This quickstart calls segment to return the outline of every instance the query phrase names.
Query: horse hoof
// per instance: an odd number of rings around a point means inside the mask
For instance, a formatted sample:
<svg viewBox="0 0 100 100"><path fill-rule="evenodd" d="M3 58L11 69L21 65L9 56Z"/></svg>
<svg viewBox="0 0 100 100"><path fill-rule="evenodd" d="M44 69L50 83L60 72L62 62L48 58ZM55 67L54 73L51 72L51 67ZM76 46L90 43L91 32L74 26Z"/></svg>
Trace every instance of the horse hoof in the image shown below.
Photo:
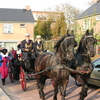
<svg viewBox="0 0 100 100"><path fill-rule="evenodd" d="M78 100L85 100L81 98L81 99Z"/></svg>

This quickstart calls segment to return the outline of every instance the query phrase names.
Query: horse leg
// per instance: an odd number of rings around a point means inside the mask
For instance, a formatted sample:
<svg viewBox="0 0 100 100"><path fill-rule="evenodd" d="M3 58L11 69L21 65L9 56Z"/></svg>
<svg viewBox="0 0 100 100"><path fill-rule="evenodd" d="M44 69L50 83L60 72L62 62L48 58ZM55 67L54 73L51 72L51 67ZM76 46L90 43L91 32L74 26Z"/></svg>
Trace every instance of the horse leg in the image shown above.
<svg viewBox="0 0 100 100"><path fill-rule="evenodd" d="M43 100L45 100L44 91L43 93L44 86L46 79L46 77L40 76L41 77L37 77L37 83L39 91L40 98Z"/></svg>
<svg viewBox="0 0 100 100"><path fill-rule="evenodd" d="M88 85L86 84L82 86L82 92L80 94L80 100L84 100L84 99L87 95Z"/></svg>
<svg viewBox="0 0 100 100"><path fill-rule="evenodd" d="M63 80L62 84L60 88L61 94L62 98L61 96L61 100L65 100L66 92L66 88L69 81L69 77L64 79Z"/></svg>
<svg viewBox="0 0 100 100"><path fill-rule="evenodd" d="M53 100L57 100L58 89L58 85L57 80L55 81L54 79L54 95Z"/></svg>
<svg viewBox="0 0 100 100"><path fill-rule="evenodd" d="M80 93L80 100L85 100L83 99L87 96L88 86L86 80L84 80L80 75L77 79L80 83L82 86L82 91Z"/></svg>
<svg viewBox="0 0 100 100"><path fill-rule="evenodd" d="M62 95L63 85L64 84L60 83L60 95Z"/></svg>

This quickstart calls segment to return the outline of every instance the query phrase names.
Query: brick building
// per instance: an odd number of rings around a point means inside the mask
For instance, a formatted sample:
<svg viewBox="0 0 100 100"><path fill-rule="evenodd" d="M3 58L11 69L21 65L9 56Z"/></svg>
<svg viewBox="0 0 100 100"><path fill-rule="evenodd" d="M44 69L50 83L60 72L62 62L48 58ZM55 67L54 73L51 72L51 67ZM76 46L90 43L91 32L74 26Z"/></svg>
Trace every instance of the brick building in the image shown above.
<svg viewBox="0 0 100 100"><path fill-rule="evenodd" d="M60 18L60 14L62 14L60 12L56 12L44 11L32 11L33 17L34 15L35 24L35 26L38 20L45 21L46 21L51 17L53 20L53 22L51 26L51 28L54 23L55 25L56 20Z"/></svg>
<svg viewBox="0 0 100 100"><path fill-rule="evenodd" d="M35 22L33 17L32 12L29 6L25 6L27 7L24 9L12 9L0 8L0 46L3 46L7 48L8 49L10 49L10 47L14 47L16 49L17 42L23 40L25 37L25 33L30 33L30 36L32 40L34 37L34 22Z"/></svg>
<svg viewBox="0 0 100 100"><path fill-rule="evenodd" d="M94 30L94 34L99 34L100 36L100 0L94 0L94 4L92 5L77 17L77 21L78 25L77 23L77 29L78 33L84 33L85 30L93 28ZM100 45L98 45L96 51L97 54L100 54Z"/></svg>

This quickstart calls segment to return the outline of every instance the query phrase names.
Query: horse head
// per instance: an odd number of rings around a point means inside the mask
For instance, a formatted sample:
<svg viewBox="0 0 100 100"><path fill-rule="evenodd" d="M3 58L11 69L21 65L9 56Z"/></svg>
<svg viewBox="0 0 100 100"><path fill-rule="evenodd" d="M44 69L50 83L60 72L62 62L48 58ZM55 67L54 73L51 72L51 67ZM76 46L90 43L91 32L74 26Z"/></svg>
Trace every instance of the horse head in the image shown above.
<svg viewBox="0 0 100 100"><path fill-rule="evenodd" d="M69 29L66 34L58 41L54 47L56 53L60 55L62 58L66 58L66 60L73 60L74 58L74 47L77 46L77 43L74 38L74 33L73 29L70 33L69 31Z"/></svg>
<svg viewBox="0 0 100 100"><path fill-rule="evenodd" d="M93 30L92 28L90 32L88 29L82 38L81 43L82 41L82 44L85 54L87 54L91 57L94 57L95 53L94 44L98 43L97 42L96 38L94 38L93 34Z"/></svg>

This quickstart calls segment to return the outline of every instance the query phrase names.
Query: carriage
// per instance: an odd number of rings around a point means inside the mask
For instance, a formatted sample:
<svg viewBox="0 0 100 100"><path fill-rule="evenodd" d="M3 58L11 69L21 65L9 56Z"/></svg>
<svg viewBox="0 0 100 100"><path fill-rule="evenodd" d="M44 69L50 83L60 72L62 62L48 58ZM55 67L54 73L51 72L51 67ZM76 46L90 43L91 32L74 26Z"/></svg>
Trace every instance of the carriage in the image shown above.
<svg viewBox="0 0 100 100"><path fill-rule="evenodd" d="M8 66L8 76L11 83L15 82L13 81L16 80L16 74L17 70L14 68L19 68L19 66L21 70L21 68L19 63L21 60L22 54L18 54L18 58L17 59L13 59L9 60L7 64ZM21 71L20 69L21 74L20 77L22 77L24 72L23 68ZM17 74L19 78L19 73L17 73ZM17 78L17 80L18 80L18 79Z"/></svg>
<svg viewBox="0 0 100 100"><path fill-rule="evenodd" d="M18 55L18 62L20 69L20 73L19 80L21 84L22 90L25 91L26 89L26 76L30 79L34 79L34 78L35 75L33 75L34 71L29 67L33 65L34 67L33 63L31 63L33 60L34 63L33 59L31 59L30 55L27 59L28 60L23 61L22 57L22 53L21 53L19 54Z"/></svg>
<svg viewBox="0 0 100 100"><path fill-rule="evenodd" d="M19 63L18 59L13 59L9 61L8 64L8 73L11 84L12 82L13 84L14 80L19 80L19 70L20 72L19 67Z"/></svg>
<svg viewBox="0 0 100 100"><path fill-rule="evenodd" d="M87 87L87 80L89 79L89 75L90 75L92 71L92 67L90 59L90 56L94 56L94 53L91 49L94 45L96 43L94 38L92 33L91 35L87 30L86 32L87 33L83 36L78 48L80 52L76 55L79 55L80 58L86 57L88 59L89 63L84 63L79 61L79 64L82 64L79 67L70 65L70 62L72 59L77 60L77 58L74 59L74 47L76 46L76 42L74 38L74 35L70 34L69 36L69 33L60 39L56 44L54 48L55 48L55 53L53 54L45 54L47 53L42 54L36 58L35 63L35 69L36 73L30 73L31 71L29 65L30 65L29 60L24 62L25 61L19 61L26 66L22 67L24 66L20 66L20 80L23 92L24 91L26 90L26 80L25 76L36 76L38 88L39 88L39 94L41 99L44 100L44 91L43 93L44 84L47 78L47 76L51 78L53 86L54 86L54 96L53 100L57 100L58 86L60 87L60 91L62 98L61 100L65 100L66 88L67 85L69 80L69 75L72 75L77 81L80 77L80 79L82 86L82 90L80 95L80 99L84 100L83 99L87 96L88 85ZM81 51L80 46L83 50L84 48L85 54ZM26 68L29 68L27 72ZM75 62L73 63L78 63L76 62ZM81 52L82 54L79 53ZM28 72L27 74L25 73ZM90 42L90 46L89 44ZM86 65L88 66L84 66ZM91 42L92 41L94 42ZM91 48L90 47L91 45Z"/></svg>
<svg viewBox="0 0 100 100"><path fill-rule="evenodd" d="M36 79L36 77L37 75L45 72L49 70L49 69L44 70L38 73L37 73L33 70L30 68L31 64L30 59L31 61L30 57L30 55L26 61L23 61L22 58L22 54L19 54L18 57L18 59L20 67L20 80L19 80L21 84L22 90L25 91L26 91L26 77L27 77L32 80ZM54 54L51 52L47 52L49 53L45 52L46 54L50 55ZM52 85L54 85L53 81L51 81L52 83ZM34 65L33 64L33 66L34 66Z"/></svg>
<svg viewBox="0 0 100 100"><path fill-rule="evenodd" d="M10 81L12 84L14 81L14 71L13 66L11 62L11 60L8 64L8 73Z"/></svg>

